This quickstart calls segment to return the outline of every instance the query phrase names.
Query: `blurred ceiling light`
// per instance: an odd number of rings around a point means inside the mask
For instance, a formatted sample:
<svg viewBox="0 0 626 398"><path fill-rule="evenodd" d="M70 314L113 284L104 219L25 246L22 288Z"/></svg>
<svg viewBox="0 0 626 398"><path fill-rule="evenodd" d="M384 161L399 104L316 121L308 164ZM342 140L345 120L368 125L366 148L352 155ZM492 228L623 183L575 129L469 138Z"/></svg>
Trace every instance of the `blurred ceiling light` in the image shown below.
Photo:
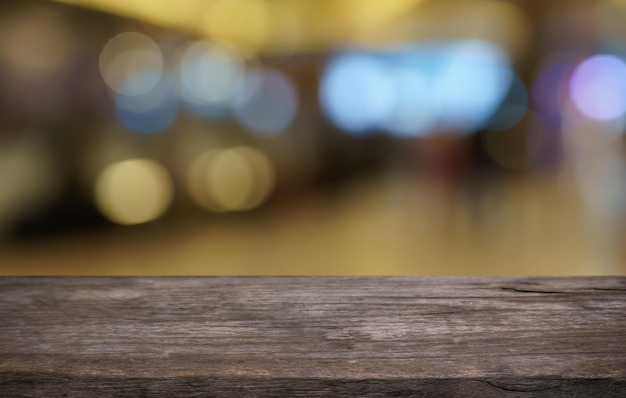
<svg viewBox="0 0 626 398"><path fill-rule="evenodd" d="M425 1L411 13L406 13L404 17L389 25L386 29L393 31L398 40L405 40L412 37L413 41L434 40L479 40L491 42L504 50L510 59L518 59L527 51L531 43L532 26L529 19L524 10L511 2L488 0L460 1L453 0Z"/></svg>
<svg viewBox="0 0 626 398"><path fill-rule="evenodd" d="M95 203L102 214L111 221L119 224L128 225L145 223L159 218L171 204L173 196L172 181L167 171L160 165L152 160L144 159L132 159L111 164L102 170L97 178L94 189Z"/></svg>
<svg viewBox="0 0 626 398"><path fill-rule="evenodd" d="M371 45L384 44L388 36L387 32L392 26L392 22L400 16L408 13L418 4L424 0L387 0L383 1L377 0L324 0L315 2L315 18L312 18L314 35L323 46L340 46L348 44L357 45Z"/></svg>
<svg viewBox="0 0 626 398"><path fill-rule="evenodd" d="M180 0L176 1L164 0L53 0L57 2L90 8L104 12L118 15L129 18L134 18L142 21L172 29L186 31L190 31L193 26L193 22L197 19L198 11L207 3L203 0Z"/></svg>
<svg viewBox="0 0 626 398"><path fill-rule="evenodd" d="M241 48L247 53L255 54L268 43L271 33L270 9L264 0L215 0L209 2L205 10L204 19L201 29L212 38L230 42Z"/></svg>
<svg viewBox="0 0 626 398"><path fill-rule="evenodd" d="M292 122L298 110L298 96L292 81L284 74L274 69L257 69L248 73L241 88L234 97L233 110L236 119L250 131L266 135L279 133L285 130Z"/></svg>
<svg viewBox="0 0 626 398"><path fill-rule="evenodd" d="M348 18L351 16L353 21L355 21L356 29L366 31L381 27L384 23L393 19L409 11L422 1L410 0L388 0L384 1L376 0L341 0L338 2Z"/></svg>
<svg viewBox="0 0 626 398"><path fill-rule="evenodd" d="M245 72L245 67L243 57L235 47L226 43L203 41L198 41L185 49L174 72L179 94L193 112L205 116L221 115L243 81Z"/></svg>
<svg viewBox="0 0 626 398"><path fill-rule="evenodd" d="M144 94L156 86L161 79L164 63L161 52L157 44L147 36L136 32L124 32L115 36L106 43L101 52L99 62L101 75L107 85L114 91L130 96ZM132 74L134 76L131 83L127 80Z"/></svg>
<svg viewBox="0 0 626 398"><path fill-rule="evenodd" d="M88 7L144 21L167 28L213 39L230 41L242 49L247 56L262 52L274 54L321 51L348 45L375 48L420 40L457 40L470 38L495 41L513 57L522 53L528 44L530 32L528 19L519 7L508 2L480 0L468 2L440 0L436 1L418 0L323 0L312 1L290 0L106 0L55 0L60 2Z"/></svg>
<svg viewBox="0 0 626 398"><path fill-rule="evenodd" d="M272 163L265 154L255 149L246 147L236 147L229 149L208 151L195 160L190 169L187 178L187 186L191 196L197 204L208 210L217 212L232 211L244 211L257 207L265 201L273 190L275 182L275 172Z"/></svg>
<svg viewBox="0 0 626 398"><path fill-rule="evenodd" d="M626 112L626 65L623 60L611 55L596 55L582 62L576 69L570 80L570 95L573 102L581 113L590 118L598 120L608 120L620 117Z"/></svg>
<svg viewBox="0 0 626 398"><path fill-rule="evenodd" d="M203 0L179 0L175 1L161 0L106 0L106 3L125 3L129 14L141 20L155 24L170 27L177 27L183 29L188 28L191 21L197 18L197 10L207 1Z"/></svg>
<svg viewBox="0 0 626 398"><path fill-rule="evenodd" d="M271 29L269 34L269 38L264 48L265 52L275 55L289 55L297 51L298 47L302 45L304 31L303 30L306 19L306 15L295 15L298 8L295 1L289 0L283 0L281 1L271 1L265 2L269 8L270 25Z"/></svg>
<svg viewBox="0 0 626 398"><path fill-rule="evenodd" d="M178 114L178 101L175 92L166 78L154 71L144 70L127 77L120 87L120 91L115 96L116 113L121 122L132 131L145 134L160 132L171 126L174 122ZM133 87L152 80L156 80L156 85L146 92L136 95L127 95L122 92L135 92L131 89L126 89L127 85Z"/></svg>

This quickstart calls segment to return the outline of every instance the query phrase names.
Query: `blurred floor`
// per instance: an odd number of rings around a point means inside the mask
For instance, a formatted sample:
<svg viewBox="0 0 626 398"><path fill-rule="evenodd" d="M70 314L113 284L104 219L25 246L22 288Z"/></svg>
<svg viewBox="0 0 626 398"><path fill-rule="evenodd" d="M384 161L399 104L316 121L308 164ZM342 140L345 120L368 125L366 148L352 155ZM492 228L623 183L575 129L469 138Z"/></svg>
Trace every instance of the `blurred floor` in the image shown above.
<svg viewBox="0 0 626 398"><path fill-rule="evenodd" d="M255 217L208 223L193 221L137 233L131 228L70 238L65 237L1 249L0 273L5 275L20 274L144 275L150 274L202 275L328 274L394 275L398 274L543 275L624 274L626 270L620 262L621 236L609 232L610 226L598 224L583 207L570 177L537 177L524 181L510 182L486 196L472 207L467 200L448 200L425 181L395 174L391 177L371 178L353 186L339 197L311 196L304 201L282 207L275 206Z"/></svg>

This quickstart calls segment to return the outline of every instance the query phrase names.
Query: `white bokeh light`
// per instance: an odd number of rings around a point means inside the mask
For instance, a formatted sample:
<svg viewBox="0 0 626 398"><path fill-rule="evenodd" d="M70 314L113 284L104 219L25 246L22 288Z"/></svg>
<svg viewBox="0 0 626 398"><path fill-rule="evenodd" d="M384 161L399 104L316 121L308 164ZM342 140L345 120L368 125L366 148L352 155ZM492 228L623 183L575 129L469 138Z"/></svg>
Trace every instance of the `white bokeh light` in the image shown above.
<svg viewBox="0 0 626 398"><path fill-rule="evenodd" d="M163 56L157 44L150 38L143 34L135 32L124 32L115 36L108 41L100 53L99 65L102 78L111 90L128 96L144 94L156 86L161 78L164 66ZM127 80L129 76L133 75L137 76L139 72L141 77L133 80L132 84L128 84ZM141 74L146 71L152 72L147 74Z"/></svg>

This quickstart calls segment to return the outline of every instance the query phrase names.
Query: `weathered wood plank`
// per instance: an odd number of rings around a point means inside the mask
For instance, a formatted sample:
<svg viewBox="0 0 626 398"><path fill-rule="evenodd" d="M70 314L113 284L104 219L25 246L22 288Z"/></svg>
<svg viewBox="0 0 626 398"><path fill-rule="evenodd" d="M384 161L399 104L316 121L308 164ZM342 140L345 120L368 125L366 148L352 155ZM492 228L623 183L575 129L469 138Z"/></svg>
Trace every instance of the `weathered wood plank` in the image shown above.
<svg viewBox="0 0 626 398"><path fill-rule="evenodd" d="M0 278L0 396L199 396L214 395L237 396L407 396L452 397L540 396L626 397L626 277L525 278L491 277L267 277L15 278Z"/></svg>

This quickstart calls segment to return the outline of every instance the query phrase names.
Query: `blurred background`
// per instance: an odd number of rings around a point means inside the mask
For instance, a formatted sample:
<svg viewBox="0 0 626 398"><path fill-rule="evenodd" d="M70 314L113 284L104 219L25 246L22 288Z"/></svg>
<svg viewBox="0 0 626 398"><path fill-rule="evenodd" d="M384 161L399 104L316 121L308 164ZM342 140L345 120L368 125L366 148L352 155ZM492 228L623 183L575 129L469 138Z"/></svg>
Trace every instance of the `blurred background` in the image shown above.
<svg viewBox="0 0 626 398"><path fill-rule="evenodd" d="M626 274L626 191L624 141L626 110L626 0L69 0L53 1L5 0L0 2L0 274L443 274Z"/></svg>

